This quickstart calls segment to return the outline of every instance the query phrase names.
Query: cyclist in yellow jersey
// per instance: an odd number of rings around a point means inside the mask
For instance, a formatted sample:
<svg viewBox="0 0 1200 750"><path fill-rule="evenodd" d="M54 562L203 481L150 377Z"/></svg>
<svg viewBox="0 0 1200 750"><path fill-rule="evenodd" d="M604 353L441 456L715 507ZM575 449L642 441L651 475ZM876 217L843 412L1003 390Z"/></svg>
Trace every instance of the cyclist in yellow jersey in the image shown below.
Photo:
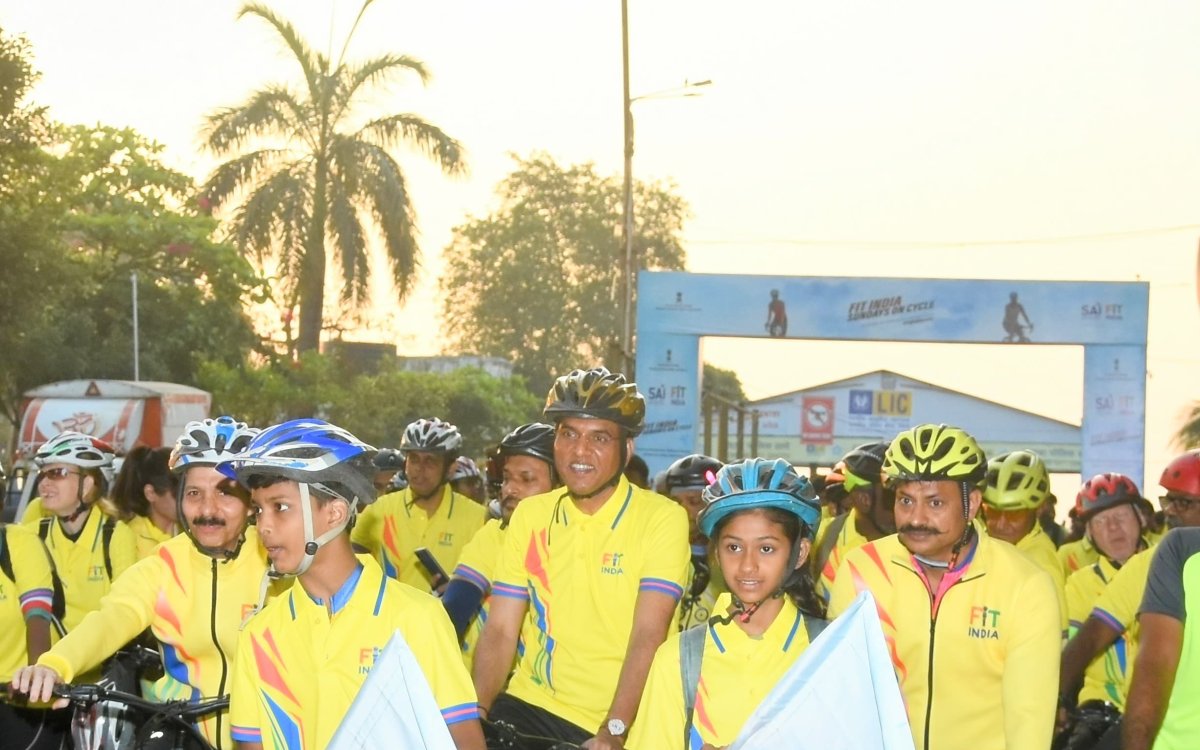
<svg viewBox="0 0 1200 750"><path fill-rule="evenodd" d="M462 549L486 521L486 509L472 499L453 491L447 479L464 440L457 427L438 418L417 420L406 427L399 450L404 456L408 488L381 497L363 512L352 533L352 541L368 550L382 565L387 575L422 590L431 591L435 584L432 574L417 560L416 549L427 548L444 572L453 571Z"/></svg>
<svg viewBox="0 0 1200 750"><path fill-rule="evenodd" d="M169 467L179 487L175 512L183 532L157 547L154 553L133 565L115 583L98 610L88 614L75 629L37 660L37 666L22 670L13 681L18 688L36 698L48 699L53 685L77 678L148 627L158 643L165 673L147 698L194 701L226 695L240 626L257 603L267 568L266 556L249 521L249 493L213 468L246 446L258 431L225 415L217 419L189 422L170 453ZM233 747L226 711L202 720L199 730L213 746L228 750Z"/></svg>
<svg viewBox="0 0 1200 750"><path fill-rule="evenodd" d="M473 677L486 718L508 722L523 733L579 743L589 750L620 749L635 717L651 661L670 628L688 566L687 517L681 506L655 493L635 487L622 474L633 449L633 439L644 427L645 401L634 384L602 367L586 371L576 370L557 379L548 396L543 417L556 424L555 467L566 488L525 499L512 516L493 586L489 618L477 649ZM520 637L522 649L518 665L502 696Z"/></svg>
<svg viewBox="0 0 1200 750"><path fill-rule="evenodd" d="M1071 718L1066 707L1074 705L1088 667L1123 637L1128 644L1140 647L1141 640L1137 612L1145 590L1153 549L1148 549L1137 553L1120 568L1096 601L1090 613L1064 649L1060 682L1060 724L1066 726ZM1190 451L1174 458L1163 471L1159 483L1168 493L1160 499L1167 529L1200 526L1200 451ZM1137 649L1133 647L1125 652L1125 683L1120 690L1120 701L1112 701L1124 705ZM1112 727L1107 733L1115 733L1120 730Z"/></svg>
<svg viewBox="0 0 1200 750"><path fill-rule="evenodd" d="M1065 638L1068 624L1065 591L1065 580L1054 543L1038 521L1039 513L1049 494L1049 476L1043 460L1033 451L1020 450L1003 454L989 460L987 477L983 492L983 511L988 533L992 537L1014 545L1050 576L1054 581L1060 604L1060 620Z"/></svg>
<svg viewBox="0 0 1200 750"><path fill-rule="evenodd" d="M21 525L0 524L0 618L0 693L7 693L8 684L15 672L36 660L51 645L52 581L50 563L43 546L33 531ZM4 746L37 750L59 748L66 730L66 716L56 716L44 707L14 705L0 699L0 737L4 738Z"/></svg>
<svg viewBox="0 0 1200 750"><path fill-rule="evenodd" d="M701 530L713 548L728 591L720 595L714 617L702 626L703 642L693 705L688 707L681 685L681 665L689 637L675 634L658 647L630 739L630 747L640 750L683 747L693 750L727 746L736 739L746 721L809 644L810 619L823 619L823 605L804 566L820 511L812 485L783 460L750 459L723 467L702 494L706 505L700 515Z"/></svg>
<svg viewBox="0 0 1200 750"><path fill-rule="evenodd" d="M1066 590L1071 636L1079 630L1118 571L1135 553L1148 547L1142 535L1144 527L1140 511L1141 493L1131 479L1119 473L1097 474L1083 484L1078 494L1081 521L1100 556L1096 562L1072 574L1068 579ZM1094 656L1084 671L1083 685L1076 698L1072 691L1059 695L1058 733L1066 735L1065 746L1071 748L1092 748L1119 719L1124 706L1125 684L1136 646L1129 637L1121 635L1101 654Z"/></svg>
<svg viewBox="0 0 1200 750"><path fill-rule="evenodd" d="M1076 571L1093 564L1099 559L1100 555L1088 535L1080 517L1082 513L1081 501L1077 498L1071 512L1072 526L1072 535L1079 533L1080 537L1064 543L1057 549L1057 556L1063 568L1064 576L1068 578Z"/></svg>
<svg viewBox="0 0 1200 750"><path fill-rule="evenodd" d="M37 480L43 508L53 514L53 518L42 518L37 525L38 533L49 551L62 585L65 598L65 611L61 624L68 631L77 626L88 612L95 610L115 579L136 561L136 539L128 525L109 516L98 506L112 482L113 449L108 443L88 435L67 431L55 436L35 452L34 461L39 470Z"/></svg>
<svg viewBox="0 0 1200 750"><path fill-rule="evenodd" d="M503 437L495 454L496 468L502 478L499 501L500 517L489 520L464 548L442 600L459 637L464 644L464 659L469 668L473 664L475 648L487 618L492 579L498 564L506 528L519 503L528 497L548 492L559 485L554 467L554 428L550 425L536 422L519 426Z"/></svg>
<svg viewBox="0 0 1200 750"><path fill-rule="evenodd" d="M840 462L843 488L847 494L844 502L850 509L829 522L818 539L812 558L812 571L818 594L827 603L839 567L847 552L873 540L895 533L894 492L883 484L880 473L884 454L888 446L886 442L873 442L860 445L848 452Z"/></svg>
<svg viewBox="0 0 1200 750"><path fill-rule="evenodd" d="M723 464L715 458L698 454L693 454L674 461L665 472L663 493L679 503L687 513L689 522L689 542L691 549L691 566L677 614L677 629L684 630L694 626L706 624L714 609L718 596L726 590L719 572L713 573L708 548L708 538L699 527L698 515L705 506L702 496L704 490L712 483Z"/></svg>
<svg viewBox="0 0 1200 750"><path fill-rule="evenodd" d="M869 589L874 596L918 750L1029 750L1048 747L1053 733L1055 692L1061 634L1053 580L1013 547L975 532L973 522L982 501L980 486L986 477L986 458L974 439L963 430L943 425L921 425L901 433L889 444L882 470L896 493L895 516L899 532L850 551L836 577L829 613L843 613L860 591Z"/></svg>
<svg viewBox="0 0 1200 750"><path fill-rule="evenodd" d="M138 560L149 556L157 546L179 532L176 509L177 486L168 465L172 448L166 447L152 449L145 445L136 447L127 454L115 480L112 495L112 503L117 510L117 516L128 524L136 535Z"/></svg>
<svg viewBox="0 0 1200 750"><path fill-rule="evenodd" d="M349 536L360 505L374 501L375 450L343 429L317 419L301 419L267 428L241 452L218 468L249 486L258 529L275 577L296 577L296 584L254 616L243 629L234 668L230 713L234 738L241 748L312 750L325 749L374 666L376 658L397 632L410 648L425 679L406 681L409 690L430 691L426 699L435 702L457 749L485 750L473 690L445 611L433 596L388 578L371 556L355 554Z"/></svg>

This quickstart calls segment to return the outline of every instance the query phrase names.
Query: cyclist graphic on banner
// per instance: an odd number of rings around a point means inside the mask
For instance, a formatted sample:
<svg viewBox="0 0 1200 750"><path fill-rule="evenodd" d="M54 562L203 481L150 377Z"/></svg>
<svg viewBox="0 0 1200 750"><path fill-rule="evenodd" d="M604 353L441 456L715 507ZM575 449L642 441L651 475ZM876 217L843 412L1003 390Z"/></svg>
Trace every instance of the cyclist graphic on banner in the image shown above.
<svg viewBox="0 0 1200 750"><path fill-rule="evenodd" d="M1025 333L1033 331L1034 326L1023 306L1018 300L1017 292L1010 292L1010 301L1006 304L1002 325L1006 334L1003 343L1028 343L1029 339ZM1019 321L1024 320L1024 325Z"/></svg>

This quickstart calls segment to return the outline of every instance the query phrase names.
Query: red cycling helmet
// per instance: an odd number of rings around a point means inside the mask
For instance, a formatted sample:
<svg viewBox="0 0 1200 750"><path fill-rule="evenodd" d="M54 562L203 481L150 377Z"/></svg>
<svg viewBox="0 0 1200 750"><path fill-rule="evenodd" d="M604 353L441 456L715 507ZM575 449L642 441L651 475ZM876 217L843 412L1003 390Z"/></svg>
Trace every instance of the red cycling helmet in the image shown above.
<svg viewBox="0 0 1200 750"><path fill-rule="evenodd" d="M1200 497L1200 451L1193 450L1185 453L1173 459L1164 470L1159 483L1167 491L1194 497Z"/></svg>
<svg viewBox="0 0 1200 750"><path fill-rule="evenodd" d="M1100 512L1124 504L1137 505L1143 499L1135 483L1123 474L1113 472L1097 474L1082 485L1077 495L1076 506L1080 520L1086 522Z"/></svg>

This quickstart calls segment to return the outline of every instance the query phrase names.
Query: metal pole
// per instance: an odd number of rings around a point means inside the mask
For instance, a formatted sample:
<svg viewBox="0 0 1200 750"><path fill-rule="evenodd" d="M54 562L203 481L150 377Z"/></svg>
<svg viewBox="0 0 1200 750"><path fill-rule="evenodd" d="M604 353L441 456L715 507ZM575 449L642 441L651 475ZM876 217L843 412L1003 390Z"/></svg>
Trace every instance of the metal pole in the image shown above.
<svg viewBox="0 0 1200 750"><path fill-rule="evenodd" d="M139 328L137 272L131 272L132 320L133 358L133 381L140 381L139 348Z"/></svg>
<svg viewBox="0 0 1200 750"><path fill-rule="evenodd" d="M633 211L632 162L634 149L633 142L633 123L631 107L628 23L628 0L621 1L622 26L623 98L624 130L624 227L623 316L622 351L623 369L628 378L634 378L633 340L633 287L635 278L633 244L634 217Z"/></svg>

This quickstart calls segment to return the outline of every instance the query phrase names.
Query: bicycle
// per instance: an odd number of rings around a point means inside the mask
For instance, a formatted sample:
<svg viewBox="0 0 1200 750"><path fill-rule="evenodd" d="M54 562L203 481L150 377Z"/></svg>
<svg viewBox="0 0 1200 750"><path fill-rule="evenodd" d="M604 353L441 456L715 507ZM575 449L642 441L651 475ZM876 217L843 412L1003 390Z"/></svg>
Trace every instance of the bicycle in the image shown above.
<svg viewBox="0 0 1200 750"><path fill-rule="evenodd" d="M71 734L76 750L217 750L204 737L194 724L199 719L226 709L229 704L228 696L201 700L197 702L177 701L158 703L146 700L137 695L114 689L101 684L64 685L54 687L54 694L69 701L73 708Z"/></svg>

